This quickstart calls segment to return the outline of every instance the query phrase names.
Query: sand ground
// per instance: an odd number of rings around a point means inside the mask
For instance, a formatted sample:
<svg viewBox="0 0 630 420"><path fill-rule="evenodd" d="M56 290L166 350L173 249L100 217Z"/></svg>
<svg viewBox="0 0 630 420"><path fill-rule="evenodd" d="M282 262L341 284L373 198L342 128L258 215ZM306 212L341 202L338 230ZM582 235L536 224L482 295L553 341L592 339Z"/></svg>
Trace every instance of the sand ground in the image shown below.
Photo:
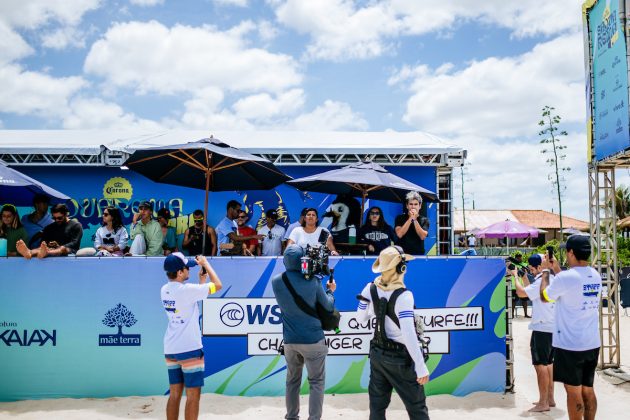
<svg viewBox="0 0 630 420"><path fill-rule="evenodd" d="M565 403L566 395L562 386L557 383L555 388L557 407L546 413L527 413L538 396L535 375L529 354L529 332L527 328L528 320L521 317L514 320L515 350L515 372L516 384L515 393L507 394L479 392L463 397L455 397L448 395L432 396L427 399L432 420L463 418L470 420L507 419L523 417L536 419L567 418ZM167 397L162 396L97 399L59 399L0 403L0 419L22 420L149 419L163 419ZM200 419L253 419L260 420L284 418L284 399L280 397L230 397L211 394L202 394ZM597 419L613 419L626 418L630 409L630 383L612 385L601 372L595 378L595 388L598 399ZM368 418L368 394L355 395L329 395L325 396L324 419L338 419L355 420ZM630 317L621 315L620 324L621 360L624 371L630 374ZM388 414L388 418L407 418L402 401L394 394ZM307 417L307 399L302 396L302 419ZM183 418L183 407L179 418Z"/></svg>

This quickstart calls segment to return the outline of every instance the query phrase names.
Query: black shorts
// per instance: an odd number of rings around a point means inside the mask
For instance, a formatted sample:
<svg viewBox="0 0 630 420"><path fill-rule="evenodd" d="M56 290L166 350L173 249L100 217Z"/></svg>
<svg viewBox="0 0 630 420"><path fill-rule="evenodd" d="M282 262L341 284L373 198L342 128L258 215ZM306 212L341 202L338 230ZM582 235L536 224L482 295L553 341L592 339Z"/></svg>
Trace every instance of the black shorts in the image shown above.
<svg viewBox="0 0 630 420"><path fill-rule="evenodd" d="M583 351L573 351L556 348L554 357L553 372L554 381L563 383L567 385L593 387L595 368L596 370L600 348Z"/></svg>
<svg viewBox="0 0 630 420"><path fill-rule="evenodd" d="M533 365L552 365L554 361L554 349L552 346L552 333L537 331L532 331L530 342L530 347Z"/></svg>

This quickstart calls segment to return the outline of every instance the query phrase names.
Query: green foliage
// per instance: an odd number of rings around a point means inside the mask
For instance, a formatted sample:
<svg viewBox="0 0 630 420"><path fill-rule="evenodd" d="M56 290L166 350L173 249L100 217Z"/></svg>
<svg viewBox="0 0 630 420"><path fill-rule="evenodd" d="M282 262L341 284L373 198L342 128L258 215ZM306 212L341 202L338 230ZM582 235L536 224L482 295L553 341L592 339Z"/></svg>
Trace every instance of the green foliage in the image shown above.
<svg viewBox="0 0 630 420"><path fill-rule="evenodd" d="M626 267L630 266L630 239L626 239L618 235L617 244L617 251L618 267Z"/></svg>
<svg viewBox="0 0 630 420"><path fill-rule="evenodd" d="M616 188L615 193L615 206L617 219L622 219L630 215L630 189L622 184Z"/></svg>

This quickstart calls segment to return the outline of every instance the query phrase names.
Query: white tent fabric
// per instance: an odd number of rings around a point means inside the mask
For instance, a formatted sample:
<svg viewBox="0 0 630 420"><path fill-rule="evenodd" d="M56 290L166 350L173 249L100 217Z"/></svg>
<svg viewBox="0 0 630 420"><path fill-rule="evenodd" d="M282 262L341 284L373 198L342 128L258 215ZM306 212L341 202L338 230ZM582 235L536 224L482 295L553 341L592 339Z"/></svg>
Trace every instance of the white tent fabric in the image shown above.
<svg viewBox="0 0 630 420"><path fill-rule="evenodd" d="M450 144L437 136L422 132L335 132L272 131L224 132L173 130L149 132L138 130L0 130L0 153L10 154L55 153L66 154L99 155L104 148L111 150L131 153L139 149L194 141L212 136L232 146L255 154L272 153L298 153L302 154L315 153L326 154L337 153L405 153L428 154L456 153L465 151L462 147Z"/></svg>

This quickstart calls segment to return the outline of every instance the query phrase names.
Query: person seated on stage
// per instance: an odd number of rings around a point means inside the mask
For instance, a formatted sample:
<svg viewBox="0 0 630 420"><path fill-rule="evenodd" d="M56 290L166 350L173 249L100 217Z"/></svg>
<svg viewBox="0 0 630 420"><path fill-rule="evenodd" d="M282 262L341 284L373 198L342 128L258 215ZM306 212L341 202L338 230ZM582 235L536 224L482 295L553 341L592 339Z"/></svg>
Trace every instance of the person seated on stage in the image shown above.
<svg viewBox="0 0 630 420"><path fill-rule="evenodd" d="M292 244L296 244L305 249L307 245L316 246L322 243L324 243L331 252L331 255L339 255L334 245L332 237L328 229L318 226L318 211L314 208L307 208L305 215L304 220L301 226L294 229L291 234L287 242L287 246Z"/></svg>
<svg viewBox="0 0 630 420"><path fill-rule="evenodd" d="M215 230L210 226L206 225L206 239L204 252L202 252L203 244L203 238L204 212L198 209L193 212L193 218L194 224L185 231L184 238L182 245L185 250L192 256L201 255L207 255L211 256L216 254L217 244L217 236Z"/></svg>
<svg viewBox="0 0 630 420"><path fill-rule="evenodd" d="M176 229L172 226L169 226L169 221L171 217L170 209L162 208L157 212L157 220L161 227L163 237L163 241L162 246L164 255L166 256L174 252L179 251L177 245Z"/></svg>
<svg viewBox="0 0 630 420"><path fill-rule="evenodd" d="M130 236L132 241L129 251L129 255L136 256L144 255L149 256L163 256L162 246L163 240L162 230L158 222L153 219L153 204L148 201L144 201L138 206L139 212L134 214L131 227L131 232Z"/></svg>
<svg viewBox="0 0 630 420"><path fill-rule="evenodd" d="M425 217L420 217L420 212L422 204L422 198L418 192L410 191L406 196L405 212L395 218L395 232L398 238L398 245L402 247L405 253L416 255L425 255L424 241L428 234L428 219Z"/></svg>
<svg viewBox="0 0 630 420"><path fill-rule="evenodd" d="M384 249L391 245L396 239L396 235L394 229L384 221L383 213L380 207L373 207L369 209L365 222L361 228L359 229L358 236L359 243L368 244L367 254L371 255L378 255Z"/></svg>
<svg viewBox="0 0 630 420"><path fill-rule="evenodd" d="M96 231L94 243L94 247L97 252L96 256L122 256L127 246L129 236L126 229L123 224L120 210L116 207L112 206L108 206L103 211L103 225Z"/></svg>
<svg viewBox="0 0 630 420"><path fill-rule="evenodd" d="M219 255L242 255L242 242L253 239L260 240L261 236L254 231L254 235L247 236L243 236L238 233L238 228L237 219L241 211L241 204L235 200L231 200L227 203L226 210L226 217L223 218L216 229Z"/></svg>
<svg viewBox="0 0 630 420"><path fill-rule="evenodd" d="M277 224L278 215L276 209L270 209L265 212L266 224L258 230L258 234L265 236L261 241L261 249L259 251L259 255L268 256L278 256L282 255L285 243L284 239L285 233L285 229Z"/></svg>
<svg viewBox="0 0 630 420"><path fill-rule="evenodd" d="M16 245L19 240L23 242L27 241L28 237L26 230L21 224L17 210L15 206L11 204L6 204L1 208L0 237L7 240L7 256L11 257L18 256Z"/></svg>
<svg viewBox="0 0 630 420"><path fill-rule="evenodd" d="M258 235L255 229L245 223L249 220L248 214L242 210L238 212L237 223L237 232L240 237L245 238L250 238L240 242L241 251L240 255L247 256L251 256L258 255L259 238L262 239L263 235Z"/></svg>
<svg viewBox="0 0 630 420"><path fill-rule="evenodd" d="M34 210L32 213L23 216L21 222L27 233L28 241L24 240L30 248L35 248L39 246L41 242L41 234L43 229L47 226L53 223L53 220L48 210L49 210L50 197L44 194L36 194L32 199Z"/></svg>
<svg viewBox="0 0 630 420"><path fill-rule="evenodd" d="M301 211L298 221L291 223L287 228L283 239L286 241L289 239L290 235L294 229L301 226L304 221L304 218L308 209L309 208L303 208Z"/></svg>
<svg viewBox="0 0 630 420"><path fill-rule="evenodd" d="M25 258L30 259L35 256L41 259L50 256L63 256L76 253L79 248L83 234L83 229L81 224L77 221L68 219L68 209L65 204L58 204L52 207L51 213L54 222L43 229L42 236L42 241L39 248L29 249L24 240L18 240L16 246L17 252Z"/></svg>

